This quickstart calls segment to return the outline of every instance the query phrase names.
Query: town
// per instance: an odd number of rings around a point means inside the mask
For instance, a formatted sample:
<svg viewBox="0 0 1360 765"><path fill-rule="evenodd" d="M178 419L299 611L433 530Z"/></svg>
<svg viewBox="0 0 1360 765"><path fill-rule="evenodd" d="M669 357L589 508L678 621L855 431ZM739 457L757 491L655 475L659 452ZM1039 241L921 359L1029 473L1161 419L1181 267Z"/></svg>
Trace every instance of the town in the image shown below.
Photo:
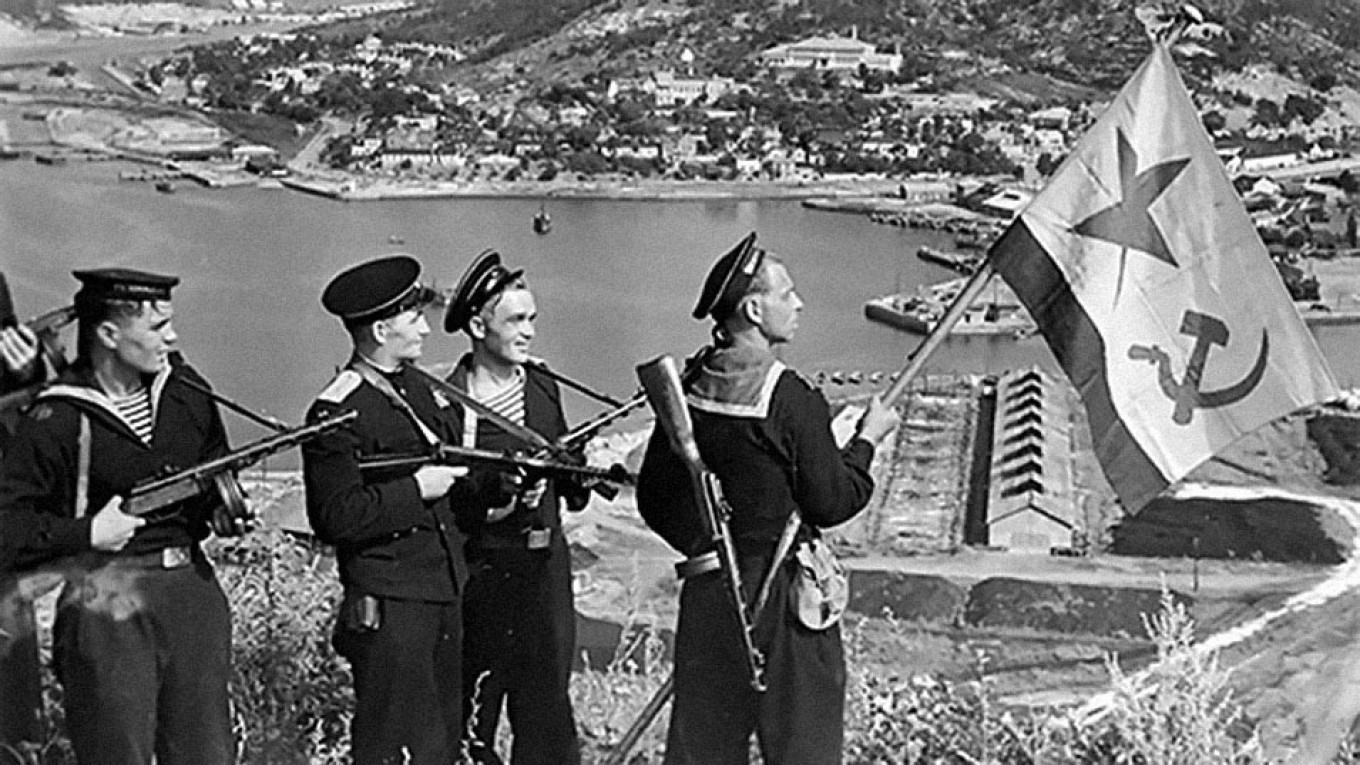
<svg viewBox="0 0 1360 765"><path fill-rule="evenodd" d="M61 63L0 71L0 91L9 99L77 98L74 107L25 112L25 116L45 114L53 141L75 151L100 151L183 167L209 186L248 182L237 170L275 178L287 175L289 185L346 198L473 193L567 193L573 186L598 193L645 193L649 182L689 183L690 193L724 195L724 185L758 183L804 197L839 180L916 201L949 201L959 180L976 178L1032 190L1054 171L1109 97L1100 91L1021 101L942 89L934 69L964 55L947 49L932 57L933 65L863 37L857 28L776 44L736 62L705 61L688 46L646 62L586 72L576 79L533 77L523 64L468 65L468 54L451 45L385 39L384 33L319 26L327 17L296 31L241 34L225 41L180 47L170 56L110 62L92 74ZM1278 100L1253 96L1245 89L1201 93L1202 118L1219 141L1226 166L1258 212L1280 218L1316 215L1261 179L1332 179L1333 188L1350 192L1350 148L1360 134L1354 121L1323 116L1336 78L1317 77L1305 93L1289 92ZM662 27L683 11L666 4L601 15L568 28L558 46L601 48ZM75 6L87 31L157 36L200 28L141 19L116 27L94 6ZM113 130L107 118L81 116L108 109L121 111L125 123ZM1028 197L1015 194L996 214L1012 214ZM401 6L359 6L382 17ZM15 143L0 132L0 148L13 155ZM111 89L92 83L98 73Z"/></svg>
<svg viewBox="0 0 1360 765"><path fill-rule="evenodd" d="M1066 161L1127 74L1113 54L1076 87L971 88L956 72L1014 84L1009 66L950 38L927 50L866 23L788 25L768 35L737 13L724 40L760 41L738 53L697 36L669 35L701 2L606 3L523 48L495 35L454 42L409 26L435 11L400 0L302 13L273 2L236 1L229 12L173 6L65 6L59 11L80 42L47 59L10 50L0 65L0 153L5 167L90 190L70 210L122 256L119 201L136 200L126 228L180 266L200 299L252 314L242 273L263 270L292 290L267 309L316 313L312 273L355 249L407 249L448 270L464 256L459 227L492 238L464 212L493 197L517 224L539 209L506 257L538 275L602 267L614 278L639 264L560 246L573 222L559 207L637 200L712 200L725 216L732 200L791 200L786 209L823 220L860 227L841 240L912 241L900 254L969 276L990 245ZM886 762L951 726L1000 725L972 703L1003 710L1077 704L1108 686L1111 651L1139 664L1163 647L1143 615L1187 607L1213 637L1245 625L1257 630L1231 643L1245 718L1257 720L1273 755L1293 744L1311 684L1328 671L1294 657L1324 651L1336 631L1278 618L1278 601L1345 604L1354 524L1360 425L1355 396L1285 418L1224 450L1138 516L1125 513L1100 470L1080 397L1059 371L1040 362L1043 340L1008 286L994 283L953 329L959 343L1022 349L978 373L928 370L908 389L901 425L871 466L878 489L864 513L828 534L853 571L847 649L852 661L847 762ZM1360 322L1356 198L1360 117L1353 87L1317 68L1291 80L1266 63L1210 79L1193 43L1177 50L1205 127L1298 309L1316 333ZM325 641L334 616L333 556L311 537L297 471L263 470L243 476L266 527L242 542L213 542L241 630L235 656L245 762L341 761L349 679ZM563 520L571 541L579 653L573 690L591 761L601 761L666 672L676 600L672 552L641 524L631 489ZM884 338L883 366L933 330L964 281L894 283L885 260L848 246L870 285L839 308L856 332ZM794 362L836 407L854 408L897 377L878 366L816 366L804 355ZM619 428L590 443L587 458L637 470L648 430ZM947 706L931 694L958 684L955 716L910 728L896 713ZM148 210L194 222L193 237L139 223ZM270 386L283 364L262 341L248 354ZM15 236L16 262L54 248L46 238ZM665 726L657 725L635 761L658 762ZM688 257L709 258L699 247L679 257L648 252L658 273ZM1145 53L1146 39L1126 36L1111 47ZM329 201L436 199L434 203L340 204ZM312 228L290 240L282 230L314 215ZM224 377L223 390L257 382ZM203 287L210 271L232 277ZM568 278L557 292L585 292Z"/></svg>

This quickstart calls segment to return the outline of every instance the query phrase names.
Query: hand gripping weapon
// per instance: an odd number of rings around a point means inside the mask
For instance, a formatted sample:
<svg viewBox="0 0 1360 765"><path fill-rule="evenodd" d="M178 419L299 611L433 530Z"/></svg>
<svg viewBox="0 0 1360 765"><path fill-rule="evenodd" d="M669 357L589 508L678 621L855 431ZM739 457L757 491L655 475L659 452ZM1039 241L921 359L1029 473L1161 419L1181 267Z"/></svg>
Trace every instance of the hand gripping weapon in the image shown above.
<svg viewBox="0 0 1360 765"><path fill-rule="evenodd" d="M144 516L215 488L232 518L247 517L242 489L236 479L237 472L268 456L298 445L349 422L358 416L357 412L347 411L310 425L287 429L275 435L255 442L220 457L163 477L143 482L133 488L122 504L122 512L132 515Z"/></svg>
<svg viewBox="0 0 1360 765"><path fill-rule="evenodd" d="M986 261L934 329L906 359L901 370L891 378L895 380L883 395L884 404L891 407L907 390L909 385L924 367L926 359L940 345L993 273L990 262ZM623 765L627 756L674 692L674 673L656 691L605 761L605 765ZM757 597L749 613L739 608L738 613L744 615L743 627L756 623L767 605L773 582L781 563L792 549L801 526L801 518L795 512L784 527ZM648 367L665 365L674 371L674 363L666 356L638 367L640 378ZM684 422L689 423L688 411L680 394L680 407ZM659 425L665 426L667 419L655 404ZM684 458L686 452L672 441L672 448Z"/></svg>
<svg viewBox="0 0 1360 765"><path fill-rule="evenodd" d="M23 322L39 339L40 352L54 371L58 371L66 365L58 350L43 340L44 335L58 331L76 319L75 306L69 305L51 310ZM44 380L0 396L0 412L27 406L49 382ZM0 273L0 329L19 325L14 312L11 295L4 276Z"/></svg>
<svg viewBox="0 0 1360 765"><path fill-rule="evenodd" d="M554 442L531 428L511 420L475 398L459 387L431 372L413 364L410 368L428 382L435 389L446 394L478 415L486 419L508 434L537 450L527 459L551 461L559 467L577 461L574 450L558 442ZM605 475L593 476L591 488L609 500L617 495L617 490L610 484L619 482Z"/></svg>

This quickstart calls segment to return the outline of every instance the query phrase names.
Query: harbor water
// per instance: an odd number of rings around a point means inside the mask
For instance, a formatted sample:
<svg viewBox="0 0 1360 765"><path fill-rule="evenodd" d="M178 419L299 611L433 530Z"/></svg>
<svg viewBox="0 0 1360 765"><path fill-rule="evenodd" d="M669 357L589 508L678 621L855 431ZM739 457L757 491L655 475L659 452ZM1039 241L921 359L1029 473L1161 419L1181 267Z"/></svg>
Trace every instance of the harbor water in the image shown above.
<svg viewBox="0 0 1360 765"><path fill-rule="evenodd" d="M949 247L947 235L876 224L861 216L810 210L793 201L615 201L548 199L461 199L344 203L279 188L206 189L179 183L175 195L158 193L152 184L118 179L131 165L106 161L41 167L30 160L1 161L0 260L21 317L66 304L77 287L71 269L123 265L179 275L175 321L183 352L225 395L294 422L347 356L347 339L337 321L322 310L318 298L327 279L347 266L388 252L409 252L424 262L427 279L449 287L481 249L495 248L511 266L525 268L541 310L535 351L557 369L614 396L627 397L636 387L634 365L663 353L685 355L708 340L708 327L688 315L709 264L750 231L788 263L806 305L798 338L784 352L785 360L807 374L894 372L921 338L866 321L862 304L871 297L953 277L951 271L916 258L921 246ZM1034 363L1053 371L1055 364L1040 338L972 336L952 339L927 365L930 372L993 373ZM1353 327L1322 328L1320 340L1344 384L1355 385L1360 367L1348 350ZM450 361L466 348L466 339L444 335L437 326L425 351L427 363ZM599 406L567 393L568 417L574 421L595 413ZM535 235L530 224L541 203L553 219L551 234ZM255 437L248 425L233 425L234 436Z"/></svg>

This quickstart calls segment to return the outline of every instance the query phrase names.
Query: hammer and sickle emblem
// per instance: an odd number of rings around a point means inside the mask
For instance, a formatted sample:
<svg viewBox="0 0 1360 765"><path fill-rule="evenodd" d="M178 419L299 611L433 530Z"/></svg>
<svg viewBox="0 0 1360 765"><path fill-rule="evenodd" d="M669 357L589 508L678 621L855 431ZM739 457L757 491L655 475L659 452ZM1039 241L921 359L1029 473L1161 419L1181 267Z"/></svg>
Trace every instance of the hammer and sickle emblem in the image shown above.
<svg viewBox="0 0 1360 765"><path fill-rule="evenodd" d="M1180 333L1194 337L1195 341L1181 382L1175 380L1168 354L1156 345L1150 346L1133 345L1129 348L1128 357L1133 360L1145 360L1157 367L1160 387L1165 395L1176 404L1173 419L1177 425L1186 425L1192 421L1194 410L1198 408L1217 408L1237 402L1247 396L1260 382L1264 374L1269 350L1268 331L1263 327L1260 349L1253 367L1242 380L1228 387L1211 391L1200 391L1204 368L1212 346L1226 346L1230 335L1227 325L1218 318L1188 309L1183 316Z"/></svg>

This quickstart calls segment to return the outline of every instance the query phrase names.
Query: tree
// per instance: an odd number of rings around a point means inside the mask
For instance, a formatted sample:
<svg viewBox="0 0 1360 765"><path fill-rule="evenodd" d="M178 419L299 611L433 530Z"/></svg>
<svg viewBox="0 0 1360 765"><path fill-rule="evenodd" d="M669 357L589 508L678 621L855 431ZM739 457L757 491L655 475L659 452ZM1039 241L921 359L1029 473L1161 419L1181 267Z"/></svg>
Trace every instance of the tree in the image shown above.
<svg viewBox="0 0 1360 765"><path fill-rule="evenodd" d="M1251 119L1252 124L1259 125L1265 127L1271 127L1279 125L1281 121L1280 109L1278 104L1271 100L1264 98L1256 100L1255 109Z"/></svg>
<svg viewBox="0 0 1360 765"><path fill-rule="evenodd" d="M1322 72L1313 76L1309 81L1309 86L1314 90L1325 93L1333 89L1337 85L1338 81L1337 76L1331 72Z"/></svg>

